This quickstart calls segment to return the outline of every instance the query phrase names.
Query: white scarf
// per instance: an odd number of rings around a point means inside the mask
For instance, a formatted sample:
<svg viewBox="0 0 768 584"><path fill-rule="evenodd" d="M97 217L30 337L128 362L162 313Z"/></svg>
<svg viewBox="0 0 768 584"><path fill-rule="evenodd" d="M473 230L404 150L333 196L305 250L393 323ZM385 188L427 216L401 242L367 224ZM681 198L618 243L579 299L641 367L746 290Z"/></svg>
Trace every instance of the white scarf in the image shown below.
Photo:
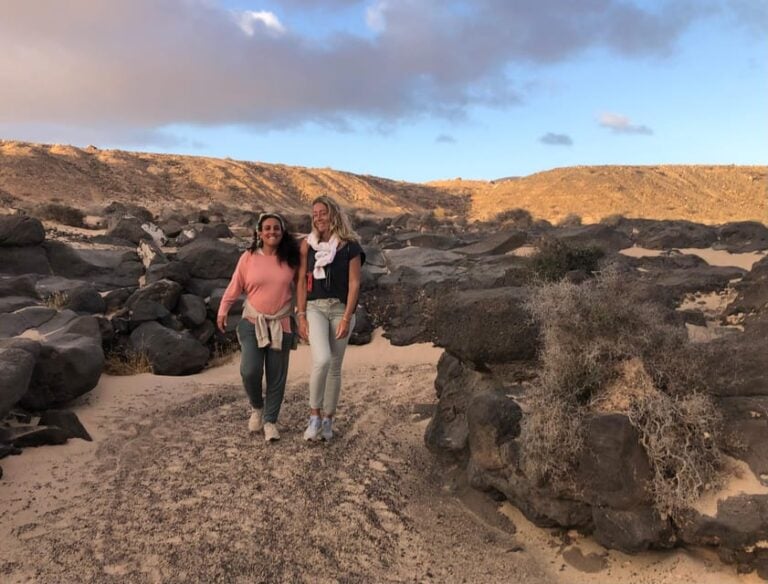
<svg viewBox="0 0 768 584"><path fill-rule="evenodd" d="M308 244L312 247L315 252L315 265L313 271L313 279L325 279L326 276L325 267L333 262L340 241L336 235L331 236L328 242L320 242L317 235L314 231L307 237Z"/></svg>

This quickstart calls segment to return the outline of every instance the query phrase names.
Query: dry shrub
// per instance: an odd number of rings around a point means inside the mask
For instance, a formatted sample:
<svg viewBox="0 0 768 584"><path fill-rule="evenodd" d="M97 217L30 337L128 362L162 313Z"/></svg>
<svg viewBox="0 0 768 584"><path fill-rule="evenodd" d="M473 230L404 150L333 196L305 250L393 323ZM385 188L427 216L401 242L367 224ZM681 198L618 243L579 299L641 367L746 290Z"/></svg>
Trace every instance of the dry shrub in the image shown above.
<svg viewBox="0 0 768 584"><path fill-rule="evenodd" d="M557 488L570 489L576 486L570 482L583 445L585 420L595 412L624 412L637 429L654 471L651 488L656 506L662 514L669 514L690 504L704 491L717 485L722 462L716 443L719 433L719 415L708 395L696 346L689 343L685 329L669 321L668 313L660 306L638 299L617 273L609 271L581 285L564 281L542 284L533 290L527 308L539 323L542 336L541 371L529 394L529 409L523 421L521 446L523 471L538 483L550 482Z"/></svg>
<svg viewBox="0 0 768 584"><path fill-rule="evenodd" d="M127 351L122 352L114 352L107 355L105 361L104 372L110 375L119 376L126 376L152 372L151 364L148 356L145 352Z"/></svg>
<svg viewBox="0 0 768 584"><path fill-rule="evenodd" d="M701 392L678 397L659 392L654 399L633 400L630 405L628 415L631 422L639 431L641 442L649 456L653 470L652 493L657 508L664 516L695 502L699 495L720 485L723 461L715 442L721 420L710 398Z"/></svg>
<svg viewBox="0 0 768 584"><path fill-rule="evenodd" d="M598 270L600 261L605 255L602 249L594 246L582 247L571 245L560 240L552 238L547 238L542 241L537 252L531 256L529 261L532 272L536 278L545 281L553 281L561 279L570 271L581 270L589 274Z"/></svg>
<svg viewBox="0 0 768 584"><path fill-rule="evenodd" d="M527 210L519 208L513 208L501 212L496 215L494 219L496 222L504 224L506 226L524 230L530 229L534 223L533 215Z"/></svg>
<svg viewBox="0 0 768 584"><path fill-rule="evenodd" d="M599 223L611 227L618 227L625 221L625 217L621 214L611 214L600 219Z"/></svg>
<svg viewBox="0 0 768 584"><path fill-rule="evenodd" d="M582 225L582 219L579 215L574 213L570 213L560 220L557 224L560 227L577 227Z"/></svg>
<svg viewBox="0 0 768 584"><path fill-rule="evenodd" d="M84 227L84 223L85 213L81 210L67 205L56 203L44 203L35 208L34 213L37 217L43 220L53 221L65 225L75 227Z"/></svg>

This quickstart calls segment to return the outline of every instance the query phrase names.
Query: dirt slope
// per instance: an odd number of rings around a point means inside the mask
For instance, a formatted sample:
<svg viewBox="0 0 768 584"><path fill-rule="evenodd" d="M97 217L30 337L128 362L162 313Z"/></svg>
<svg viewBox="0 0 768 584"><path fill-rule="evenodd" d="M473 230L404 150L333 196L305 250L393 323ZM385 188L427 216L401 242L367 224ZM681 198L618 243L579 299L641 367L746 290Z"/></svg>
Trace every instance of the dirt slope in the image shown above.
<svg viewBox="0 0 768 584"><path fill-rule="evenodd" d="M11 205L49 201L53 199L81 208L98 207L114 200L141 204L154 211L186 204L197 207L205 207L215 201L239 208L281 209L288 211L306 210L308 201L320 194L330 193L346 206L391 215L407 211L414 212L443 208L448 215L465 214L469 211L469 199L438 188L325 169L315 169L202 157L151 154L56 145L43 145L0 140L0 204Z"/></svg>
<svg viewBox="0 0 768 584"><path fill-rule="evenodd" d="M768 166L738 166L670 165L666 166L585 166L560 168L523 177L493 181L439 181L428 184L472 196L472 216L485 219L492 217L501 210L519 207L528 210L536 217L557 221L571 214L579 215L585 222L594 222L613 214L654 219L682 219L711 224L742 220L753 220L768 223Z"/></svg>
<svg viewBox="0 0 768 584"><path fill-rule="evenodd" d="M238 208L304 211L313 197L326 192L339 199L343 205L382 214L435 212L439 217L464 216L470 219L488 219L507 209L522 208L541 218L556 222L573 213L589 223L614 214L657 219L684 219L713 224L739 220L754 220L768 223L768 166L585 166L560 168L523 177L488 181L451 180L417 184L327 169L319 169L191 156L165 155L7 141L0 141L0 206L15 207L55 200L84 209L97 209L114 200L141 204L156 212L169 207L206 207L216 201Z"/></svg>

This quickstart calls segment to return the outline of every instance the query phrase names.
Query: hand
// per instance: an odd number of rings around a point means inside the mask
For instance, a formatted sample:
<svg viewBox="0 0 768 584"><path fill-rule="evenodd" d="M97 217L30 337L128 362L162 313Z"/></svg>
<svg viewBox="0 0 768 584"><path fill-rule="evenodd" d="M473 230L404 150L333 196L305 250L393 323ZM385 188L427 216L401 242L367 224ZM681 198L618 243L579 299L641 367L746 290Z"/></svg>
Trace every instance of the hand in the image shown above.
<svg viewBox="0 0 768 584"><path fill-rule="evenodd" d="M337 327L336 332L335 338L338 340L345 338L350 333L349 326L349 320L342 318Z"/></svg>
<svg viewBox="0 0 768 584"><path fill-rule="evenodd" d="M223 333L226 332L226 328L228 319L227 320L227 315L218 315L217 318L217 326L219 330Z"/></svg>
<svg viewBox="0 0 768 584"><path fill-rule="evenodd" d="M299 317L298 322L298 333L300 338L308 342L309 336L309 327L307 319L304 317Z"/></svg>

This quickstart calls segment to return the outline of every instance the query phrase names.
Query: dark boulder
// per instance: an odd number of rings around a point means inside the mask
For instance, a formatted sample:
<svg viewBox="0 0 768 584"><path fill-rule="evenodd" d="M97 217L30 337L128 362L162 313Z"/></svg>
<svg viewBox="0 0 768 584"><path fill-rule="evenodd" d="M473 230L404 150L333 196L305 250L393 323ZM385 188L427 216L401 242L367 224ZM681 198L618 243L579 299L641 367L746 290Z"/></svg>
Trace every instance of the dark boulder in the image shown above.
<svg viewBox="0 0 768 584"><path fill-rule="evenodd" d="M12 246L0 246L0 274L16 275L35 274L49 275L53 272L45 250L40 246L14 247Z"/></svg>
<svg viewBox="0 0 768 584"><path fill-rule="evenodd" d="M754 264L751 269L740 282L735 285L737 296L729 305L727 309L727 314L733 314L744 313L748 315L757 314L768 314L768 255Z"/></svg>
<svg viewBox="0 0 768 584"><path fill-rule="evenodd" d="M198 296L191 294L182 294L179 298L176 308L176 311L184 325L191 329L200 325L206 320L207 310L204 300Z"/></svg>
<svg viewBox="0 0 768 584"><path fill-rule="evenodd" d="M36 246L42 243L45 239L45 231L43 225L38 219L24 215L0 215L0 247L13 247Z"/></svg>
<svg viewBox="0 0 768 584"><path fill-rule="evenodd" d="M64 431L68 438L79 438L88 441L92 441L91 436L82 424L76 414L69 410L46 410L41 415L38 425L43 426L55 427Z"/></svg>
<svg viewBox="0 0 768 584"><path fill-rule="evenodd" d="M156 322L148 322L141 325L131 333L130 342L135 352L147 354L153 373L161 375L188 375L196 373L203 369L209 357L209 350L190 335L177 332L167 328Z"/></svg>
<svg viewBox="0 0 768 584"><path fill-rule="evenodd" d="M57 427L36 425L38 426L25 425L21 426L15 426L8 428L0 428L0 443L7 443L17 448L35 447L47 445L58 445L66 443L68 439L66 431Z"/></svg>
<svg viewBox="0 0 768 584"><path fill-rule="evenodd" d="M695 248L709 248L717 239L717 232L714 227L682 220L667 221L637 220L633 223L631 237L638 246L648 249L672 249Z"/></svg>
<svg viewBox="0 0 768 584"><path fill-rule="evenodd" d="M145 270L135 251L103 250L76 250L63 243L55 241L46 241L44 245L53 274L67 278L83 280L92 284L101 290L122 287L136 286L140 277Z"/></svg>
<svg viewBox="0 0 768 584"><path fill-rule="evenodd" d="M609 549L617 549L623 552L631 554L653 549L665 549L673 547L676 542L676 536L669 519L664 519L651 507L641 507L637 509L624 510L595 506L593 510L594 531L592 535L598 543Z"/></svg>
<svg viewBox="0 0 768 584"><path fill-rule="evenodd" d="M585 498L592 504L601 507L629 510L651 502L649 488L652 475L649 460L640 442L639 435L626 416L622 414L603 414L591 416L587 422L584 433L584 447L579 461L576 482L584 487Z"/></svg>
<svg viewBox="0 0 768 584"><path fill-rule="evenodd" d="M148 285L163 279L171 280L177 282L183 287L187 286L191 278L187 264L179 261L168 261L170 262L150 265L145 274L145 280Z"/></svg>
<svg viewBox="0 0 768 584"><path fill-rule="evenodd" d="M40 350L40 345L35 341L21 338L17 339L0 339L0 419L5 417L27 391Z"/></svg>
<svg viewBox="0 0 768 584"><path fill-rule="evenodd" d="M473 244L454 249L453 251L471 256L499 255L513 250L523 245L527 242L528 238L526 232L515 230L500 232Z"/></svg>
<svg viewBox="0 0 768 584"><path fill-rule="evenodd" d="M200 239L186 246L178 252L177 259L186 263L193 278L199 278L208 280L215 279L229 279L234 271L241 254L239 250L235 245L229 244L213 239Z"/></svg>
<svg viewBox="0 0 768 584"><path fill-rule="evenodd" d="M450 454L462 457L467 456L469 429L467 419L467 410L473 395L483 392L494 391L501 388L498 381L489 374L477 371L448 352L444 352L439 359L435 384L439 400L425 434L425 443L433 452Z"/></svg>
<svg viewBox="0 0 768 584"><path fill-rule="evenodd" d="M95 288L88 284L82 284L68 291L61 308L69 309L79 314L103 314L106 310L106 305L103 298Z"/></svg>
<svg viewBox="0 0 768 584"><path fill-rule="evenodd" d="M22 407L32 410L41 410L59 407L84 394L91 390L97 385L104 366L104 355L101 343L101 336L98 322L93 316L78 316L70 311L63 311L37 329L40 338L40 353L27 392L19 402Z"/></svg>
<svg viewBox="0 0 768 584"><path fill-rule="evenodd" d="M571 246L584 248L591 247L599 248L606 253L617 252L622 249L632 247L633 243L629 237L621 232L605 225L598 224L559 228L548 233L546 237L550 237L563 242Z"/></svg>
<svg viewBox="0 0 768 584"><path fill-rule="evenodd" d="M370 343L371 341L374 328L370 318L366 310L362 305L358 305L355 314L355 325L349 339L349 344L354 345L364 345Z"/></svg>
<svg viewBox="0 0 768 584"><path fill-rule="evenodd" d="M519 436L522 411L517 402L500 389L495 391L484 391L473 395L467 408L466 414L468 433L468 440L471 462L477 470L491 471L502 469L510 462L504 451L507 444Z"/></svg>
<svg viewBox="0 0 768 584"><path fill-rule="evenodd" d="M768 250L768 227L762 223L754 221L742 221L729 223L720 226L717 232L718 239L717 243L717 247L733 253L743 253L764 250Z"/></svg>
<svg viewBox="0 0 768 584"><path fill-rule="evenodd" d="M136 310L139 305L145 302L156 302L164 307L169 313L175 309L182 291L181 285L176 282L169 280L160 280L137 290L126 300L125 307L131 310Z"/></svg>
<svg viewBox="0 0 768 584"><path fill-rule="evenodd" d="M107 232L108 236L126 240L137 246L143 240L151 240L149 233L142 228L142 221L135 217L124 216L111 218L110 222L110 226Z"/></svg>
<svg viewBox="0 0 768 584"><path fill-rule="evenodd" d="M529 294L526 288L509 287L484 290L464 290L446 294L436 299L434 318L434 343L462 359L480 365L535 359L538 346L538 332L524 306Z"/></svg>
<svg viewBox="0 0 768 584"><path fill-rule="evenodd" d="M29 329L34 329L53 319L58 314L55 309L43 306L36 306L32 307L27 307L8 314L0 314L0 338L14 337Z"/></svg>

